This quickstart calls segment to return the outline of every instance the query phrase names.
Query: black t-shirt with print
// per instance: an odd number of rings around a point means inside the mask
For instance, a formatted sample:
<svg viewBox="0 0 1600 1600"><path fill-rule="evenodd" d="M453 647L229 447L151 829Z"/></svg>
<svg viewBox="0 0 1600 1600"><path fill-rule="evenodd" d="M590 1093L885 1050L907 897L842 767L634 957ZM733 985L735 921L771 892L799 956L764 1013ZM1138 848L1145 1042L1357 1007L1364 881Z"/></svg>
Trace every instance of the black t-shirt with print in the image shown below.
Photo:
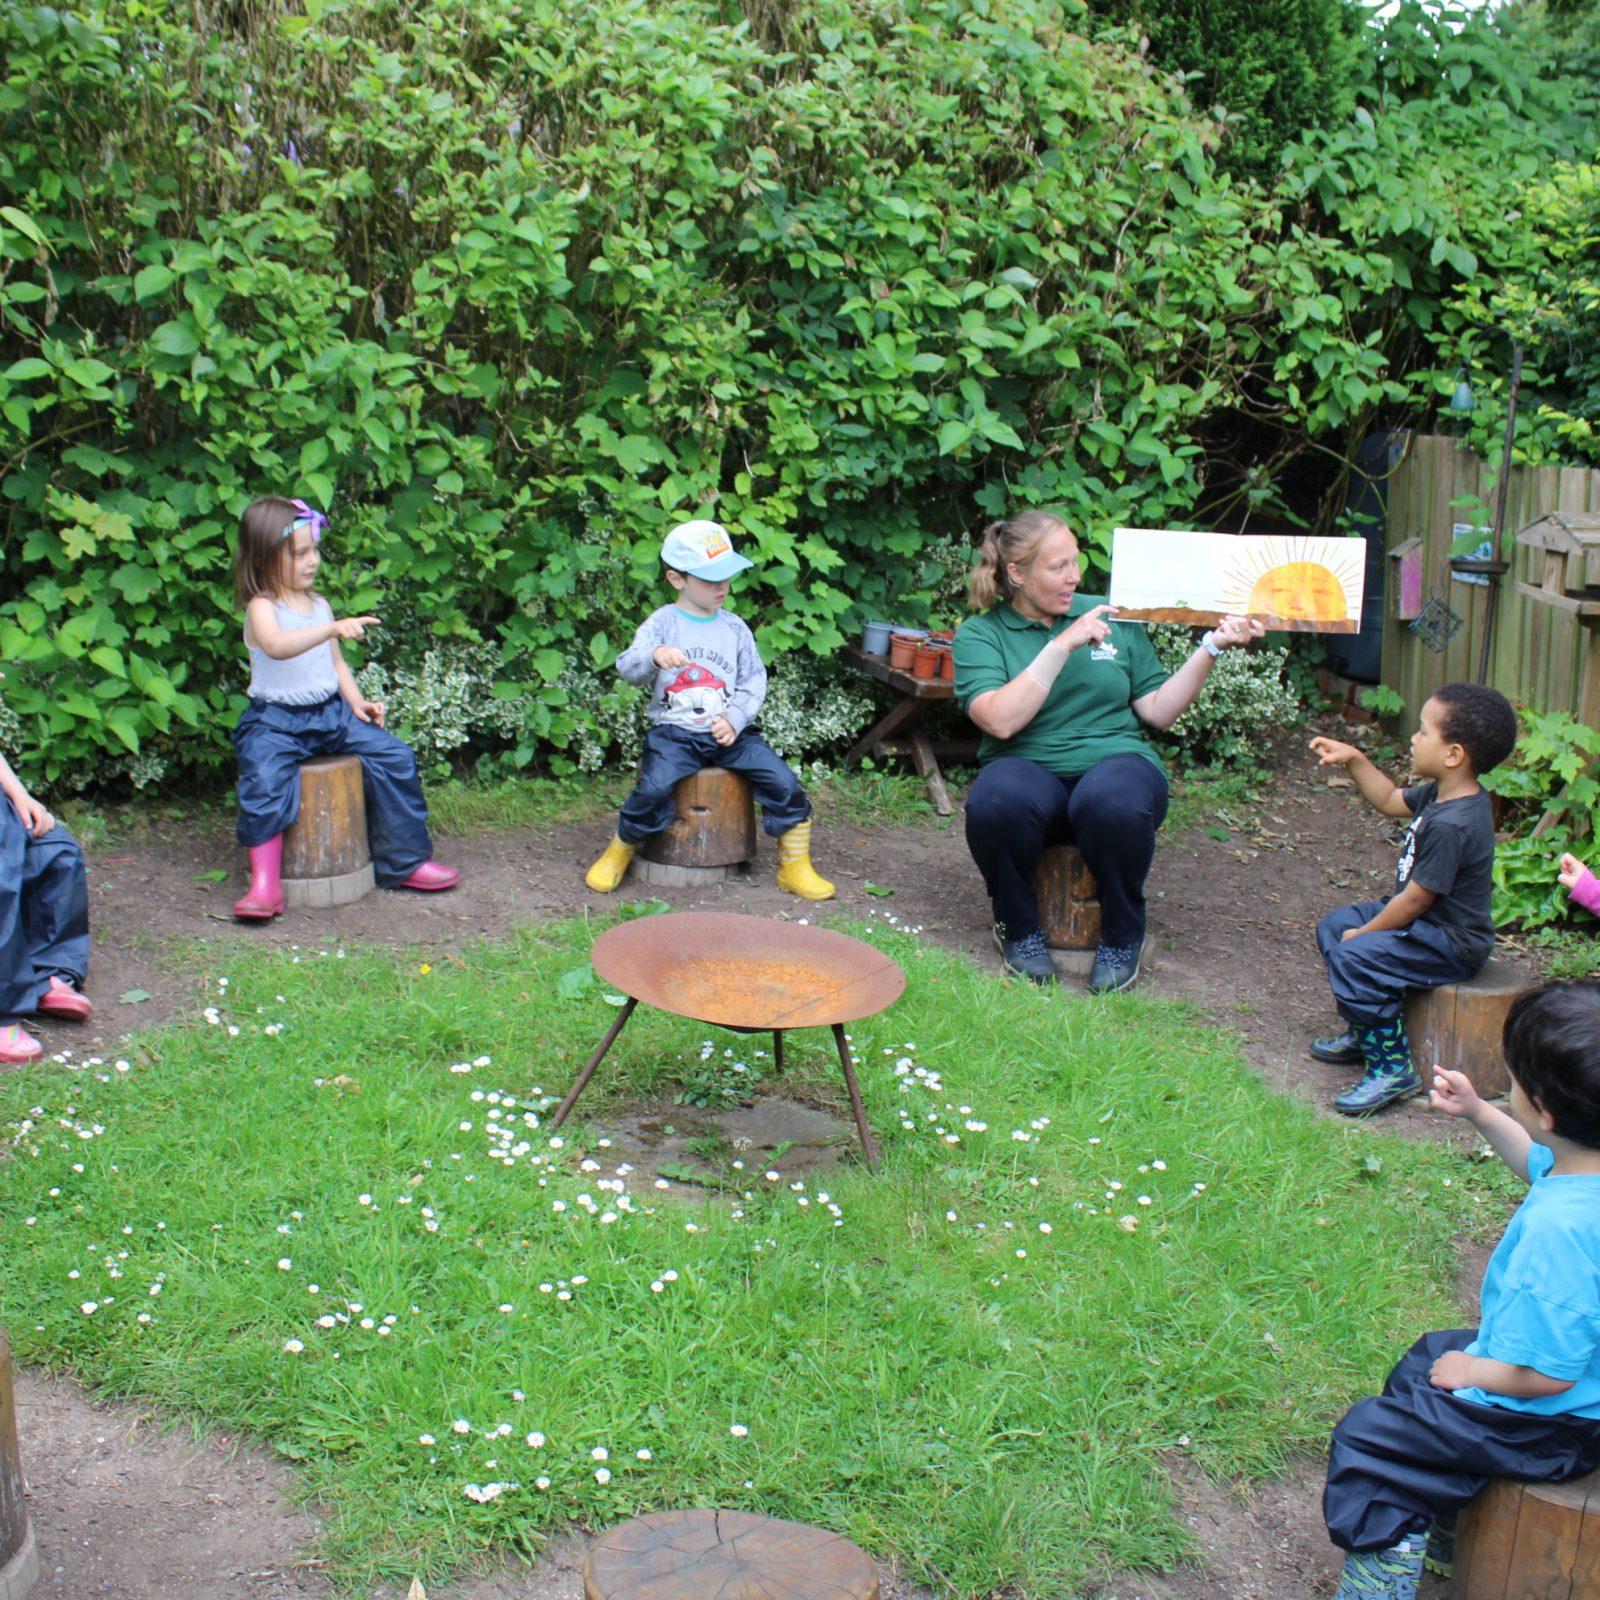
<svg viewBox="0 0 1600 1600"><path fill-rule="evenodd" d="M1402 798L1414 816L1403 841L1396 868L1395 893L1413 881L1438 896L1420 919L1443 926L1461 960L1480 964L1491 956L1496 936L1491 911L1494 832L1491 799L1485 791L1443 802L1437 801L1437 783L1428 783L1402 789Z"/></svg>

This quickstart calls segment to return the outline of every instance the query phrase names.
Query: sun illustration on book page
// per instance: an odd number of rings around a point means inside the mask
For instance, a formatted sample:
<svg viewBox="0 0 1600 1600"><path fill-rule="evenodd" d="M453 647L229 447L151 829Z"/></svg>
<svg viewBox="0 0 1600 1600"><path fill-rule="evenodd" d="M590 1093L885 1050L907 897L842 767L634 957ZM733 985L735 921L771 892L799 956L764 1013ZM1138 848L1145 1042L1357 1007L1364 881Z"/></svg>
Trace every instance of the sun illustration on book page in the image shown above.
<svg viewBox="0 0 1600 1600"><path fill-rule="evenodd" d="M1227 614L1251 615L1274 629L1326 632L1355 632L1359 628L1365 570L1365 545L1361 540L1290 535L1228 535L1185 531L1118 528L1114 531L1109 599L1124 619L1211 625Z"/></svg>
<svg viewBox="0 0 1600 1600"><path fill-rule="evenodd" d="M1359 618L1365 548L1358 540L1315 541L1315 551L1310 540L1270 536L1260 541L1237 539L1238 552L1223 571L1220 596L1228 612L1258 616L1270 625L1298 622L1322 628ZM1332 562L1311 558L1324 555L1329 543L1341 546Z"/></svg>

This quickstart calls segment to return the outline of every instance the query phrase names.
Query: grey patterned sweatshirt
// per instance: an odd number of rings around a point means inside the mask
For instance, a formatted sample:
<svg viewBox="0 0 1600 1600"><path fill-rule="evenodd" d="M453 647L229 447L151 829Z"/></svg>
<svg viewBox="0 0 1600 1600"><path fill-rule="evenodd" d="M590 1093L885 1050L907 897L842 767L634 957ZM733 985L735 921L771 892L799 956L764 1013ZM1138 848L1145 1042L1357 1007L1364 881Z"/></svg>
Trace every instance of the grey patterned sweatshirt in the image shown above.
<svg viewBox="0 0 1600 1600"><path fill-rule="evenodd" d="M724 716L737 734L757 719L766 695L767 675L749 627L725 608L702 620L670 604L657 609L640 625L630 646L617 658L617 671L628 682L653 687L648 712L652 723L706 733L717 716ZM690 666L658 669L651 656L661 645L677 645L689 658Z"/></svg>

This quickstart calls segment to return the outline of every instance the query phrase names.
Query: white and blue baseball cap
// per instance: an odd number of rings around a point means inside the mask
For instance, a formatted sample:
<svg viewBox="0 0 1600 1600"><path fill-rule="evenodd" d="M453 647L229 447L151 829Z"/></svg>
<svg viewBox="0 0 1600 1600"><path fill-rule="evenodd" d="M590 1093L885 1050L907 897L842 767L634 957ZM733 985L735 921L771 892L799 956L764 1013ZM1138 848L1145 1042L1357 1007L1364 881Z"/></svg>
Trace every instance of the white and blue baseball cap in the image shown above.
<svg viewBox="0 0 1600 1600"><path fill-rule="evenodd" d="M709 582L718 582L752 566L752 562L735 551L730 537L720 524L707 520L694 520L678 525L666 537L661 548L661 559L666 566Z"/></svg>

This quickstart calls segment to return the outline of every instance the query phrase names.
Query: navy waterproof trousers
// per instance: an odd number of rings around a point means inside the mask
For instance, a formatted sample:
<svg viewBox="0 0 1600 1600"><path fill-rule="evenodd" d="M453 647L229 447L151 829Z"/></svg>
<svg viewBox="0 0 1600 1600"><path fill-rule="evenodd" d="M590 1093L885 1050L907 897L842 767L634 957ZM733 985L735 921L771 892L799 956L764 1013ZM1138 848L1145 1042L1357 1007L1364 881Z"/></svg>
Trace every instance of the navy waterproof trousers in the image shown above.
<svg viewBox="0 0 1600 1600"><path fill-rule="evenodd" d="M427 811L414 752L402 741L376 725L359 720L343 697L336 695L317 705L301 707L252 700L232 734L239 760L237 840L249 849L281 834L297 818L300 802L299 765L316 757L351 754L361 759L370 850L377 886L392 889L432 856L432 843L426 824Z"/></svg>
<svg viewBox="0 0 1600 1600"><path fill-rule="evenodd" d="M1324 1500L1324 1517L1333 1543L1348 1552L1387 1549L1436 1520L1447 1523L1494 1477L1557 1482L1600 1467L1600 1420L1574 1416L1547 1416L1463 1400L1428 1382L1433 1363L1447 1351L1465 1348L1476 1336L1476 1330L1449 1330L1426 1334L1414 1344L1390 1374L1381 1396L1358 1401L1336 1426L1331 1444Z"/></svg>
<svg viewBox="0 0 1600 1600"><path fill-rule="evenodd" d="M699 733L666 725L653 726L646 736L638 781L621 809L616 835L625 843L636 844L668 828L675 818L673 787L679 781L706 768L721 767L746 776L762 809L762 822L765 833L777 838L808 818L813 808L796 775L753 728L743 729L730 746L719 745L709 732Z"/></svg>
<svg viewBox="0 0 1600 1600"><path fill-rule="evenodd" d="M82 850L71 834L59 825L41 837L33 838L8 800L0 796L0 1024L34 1012L53 975L60 975L81 989L87 980L89 960L88 887Z"/></svg>
<svg viewBox="0 0 1600 1600"><path fill-rule="evenodd" d="M1443 926L1421 920L1404 929L1369 933L1345 942L1342 934L1369 921L1386 903L1380 900L1344 906L1326 915L1317 925L1317 942L1327 967L1332 994L1339 1014L1355 1026L1379 1028L1400 1014L1407 989L1430 989L1471 979L1483 964L1462 961Z"/></svg>

